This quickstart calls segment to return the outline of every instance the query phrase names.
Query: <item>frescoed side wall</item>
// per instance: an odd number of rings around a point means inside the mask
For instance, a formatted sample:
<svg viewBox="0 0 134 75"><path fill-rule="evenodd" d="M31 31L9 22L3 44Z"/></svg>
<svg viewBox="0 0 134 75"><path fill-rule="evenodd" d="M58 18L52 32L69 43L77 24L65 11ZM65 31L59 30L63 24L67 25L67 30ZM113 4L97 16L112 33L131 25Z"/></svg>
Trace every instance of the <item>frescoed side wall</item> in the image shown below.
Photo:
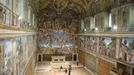
<svg viewBox="0 0 134 75"><path fill-rule="evenodd" d="M0 39L0 61L1 59L0 64L0 75L11 75L16 74L14 75L19 75L23 72L25 68L27 63L28 63L30 58L36 50L36 39L35 41L36 37L34 36L26 36L22 37L10 38Z"/></svg>
<svg viewBox="0 0 134 75"><path fill-rule="evenodd" d="M79 23L77 20L68 20L57 18L53 20L44 20L40 22L43 22L43 25L39 25L38 38L38 45L39 51L38 51L39 53L48 54L71 54L77 52L76 48L77 48L76 40L76 36L73 34L77 32L78 27L77 27Z"/></svg>
<svg viewBox="0 0 134 75"><path fill-rule="evenodd" d="M120 47L119 51L120 49L119 55L119 59L125 61L129 63L133 63L134 65L134 38L133 38L123 37L125 38L121 38Z"/></svg>
<svg viewBox="0 0 134 75"><path fill-rule="evenodd" d="M116 42L115 38L109 37L102 37L100 38L99 47L99 52L102 56L103 55L110 57L115 58L115 53L116 55L115 51L116 53Z"/></svg>

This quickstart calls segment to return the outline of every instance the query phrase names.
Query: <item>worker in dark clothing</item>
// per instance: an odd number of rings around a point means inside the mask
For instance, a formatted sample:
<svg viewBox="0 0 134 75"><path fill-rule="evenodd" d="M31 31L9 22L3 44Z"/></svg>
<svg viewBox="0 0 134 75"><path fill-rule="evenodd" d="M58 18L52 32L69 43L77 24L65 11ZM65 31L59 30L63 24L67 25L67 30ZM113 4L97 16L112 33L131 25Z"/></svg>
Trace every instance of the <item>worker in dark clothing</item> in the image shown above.
<svg viewBox="0 0 134 75"><path fill-rule="evenodd" d="M67 68L65 68L65 75L67 75Z"/></svg>
<svg viewBox="0 0 134 75"><path fill-rule="evenodd" d="M68 70L69 70L68 75L71 75L71 72L72 68L70 64Z"/></svg>

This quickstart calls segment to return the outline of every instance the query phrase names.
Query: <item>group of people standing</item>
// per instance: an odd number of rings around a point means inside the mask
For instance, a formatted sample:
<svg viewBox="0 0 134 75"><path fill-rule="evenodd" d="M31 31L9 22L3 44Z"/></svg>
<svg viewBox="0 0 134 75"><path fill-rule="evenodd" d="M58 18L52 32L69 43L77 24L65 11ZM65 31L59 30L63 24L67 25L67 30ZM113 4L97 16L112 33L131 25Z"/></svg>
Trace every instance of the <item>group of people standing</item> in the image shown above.
<svg viewBox="0 0 134 75"><path fill-rule="evenodd" d="M68 68L69 69L65 68L65 74L69 75L71 75L71 72L72 68L70 64ZM62 65L60 68L61 69L63 69ZM68 73L69 74L67 74L67 73Z"/></svg>

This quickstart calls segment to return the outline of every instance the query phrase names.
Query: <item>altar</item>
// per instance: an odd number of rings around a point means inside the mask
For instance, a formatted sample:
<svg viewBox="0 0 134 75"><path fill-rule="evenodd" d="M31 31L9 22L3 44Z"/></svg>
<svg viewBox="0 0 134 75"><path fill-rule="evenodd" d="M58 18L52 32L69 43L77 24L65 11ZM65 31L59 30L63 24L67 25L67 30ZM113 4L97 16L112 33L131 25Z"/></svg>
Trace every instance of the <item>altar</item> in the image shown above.
<svg viewBox="0 0 134 75"><path fill-rule="evenodd" d="M56 63L65 62L65 56L53 56L50 58L52 58L51 62L55 63L54 62Z"/></svg>
<svg viewBox="0 0 134 75"><path fill-rule="evenodd" d="M51 54L38 53L37 56L37 62L40 63L51 62L55 63L53 62L57 63L69 61L76 62L78 61L78 53L66 54L64 54L60 55L62 54L59 55L55 54L57 55Z"/></svg>

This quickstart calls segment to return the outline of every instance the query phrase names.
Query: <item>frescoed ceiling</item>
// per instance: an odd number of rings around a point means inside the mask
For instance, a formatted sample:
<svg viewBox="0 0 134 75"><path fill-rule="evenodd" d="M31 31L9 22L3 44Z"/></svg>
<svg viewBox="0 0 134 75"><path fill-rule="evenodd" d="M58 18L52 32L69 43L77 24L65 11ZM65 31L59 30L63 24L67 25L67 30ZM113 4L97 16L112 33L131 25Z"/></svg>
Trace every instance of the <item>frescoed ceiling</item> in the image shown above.
<svg viewBox="0 0 134 75"><path fill-rule="evenodd" d="M80 20L86 18L84 17L94 16L95 14L105 10L107 11L110 10L112 2L111 1L113 0L36 0L35 2L33 1L34 4L36 4L35 11L37 12L38 22L38 27L40 31L40 27L43 30L50 29L51 27L51 29L55 28L59 30L60 29L62 29L69 32L70 33L78 33L80 26L79 28L80 24ZM34 8L34 5L33 6Z"/></svg>
<svg viewBox="0 0 134 75"><path fill-rule="evenodd" d="M32 5L35 10L34 10L37 14L38 19L43 21L46 20L53 20L57 18L61 18L62 20L69 21L67 20L72 21L72 19L76 19L80 21L80 19L82 19L88 17L94 16L94 15L103 11L110 12L112 8L114 8L122 5L129 2L134 2L133 0L28 0L30 1L29 4L33 4ZM42 24L44 23L39 21L39 22L37 23Z"/></svg>
<svg viewBox="0 0 134 75"><path fill-rule="evenodd" d="M38 0L39 4L38 8L39 6L38 13L39 11L40 15L44 15L46 16L51 13L49 13L47 12L53 11L53 13L57 13L56 14L52 16L55 16L57 14L57 15L61 14L60 15L62 14L64 17L66 14L70 14L72 17L76 18L74 17L80 17L84 16L83 17L85 16L92 15L99 12L103 10L107 10L110 9L111 4L111 0Z"/></svg>

